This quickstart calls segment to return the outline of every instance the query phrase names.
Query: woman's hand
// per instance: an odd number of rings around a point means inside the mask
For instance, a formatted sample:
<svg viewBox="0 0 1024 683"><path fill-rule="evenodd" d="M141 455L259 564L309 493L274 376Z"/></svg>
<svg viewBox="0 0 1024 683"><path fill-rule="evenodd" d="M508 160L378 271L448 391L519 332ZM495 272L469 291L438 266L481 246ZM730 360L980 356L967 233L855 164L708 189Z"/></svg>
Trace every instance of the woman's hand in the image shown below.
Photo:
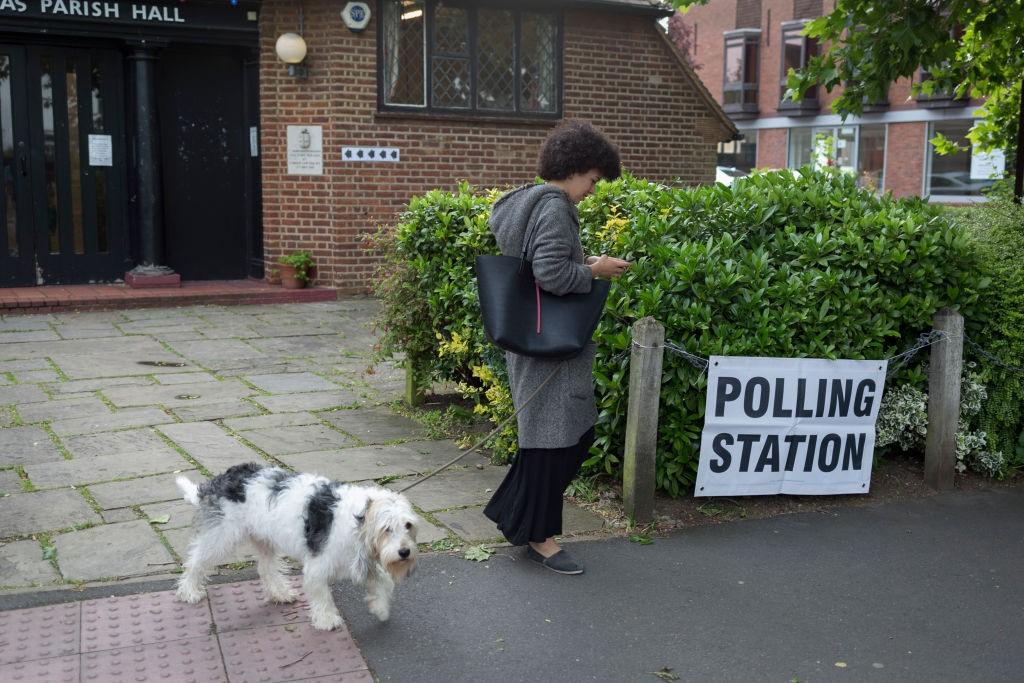
<svg viewBox="0 0 1024 683"><path fill-rule="evenodd" d="M586 261L592 272L594 278L605 278L609 279L617 277L623 274L632 264L624 260L604 255L597 257L588 257Z"/></svg>

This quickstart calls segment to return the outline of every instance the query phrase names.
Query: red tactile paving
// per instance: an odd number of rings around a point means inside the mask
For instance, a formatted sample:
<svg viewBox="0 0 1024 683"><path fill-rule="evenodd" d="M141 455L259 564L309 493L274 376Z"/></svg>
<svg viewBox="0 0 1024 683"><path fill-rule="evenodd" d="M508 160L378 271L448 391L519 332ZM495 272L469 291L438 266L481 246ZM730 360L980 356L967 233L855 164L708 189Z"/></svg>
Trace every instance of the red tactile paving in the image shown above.
<svg viewBox="0 0 1024 683"><path fill-rule="evenodd" d="M307 604L301 599L290 605L266 605L258 580L209 586L209 600L192 606L175 601L171 591L117 597L4 612L0 612L0 681L117 683L121 681L136 683L148 681L248 683L290 681L319 681L323 683L371 683L373 678L346 627L328 633L312 629ZM301 575L287 577L301 597Z"/></svg>
<svg viewBox="0 0 1024 683"><path fill-rule="evenodd" d="M80 667L79 658L77 654L63 657L42 659L14 664L0 665L0 681L7 683L80 683Z"/></svg>
<svg viewBox="0 0 1024 683"><path fill-rule="evenodd" d="M316 631L308 621L292 625L274 626L223 633L219 635L229 679L254 683L275 683L283 681L297 681L326 676L333 676L366 670L367 666L347 630L342 628L330 632Z"/></svg>
<svg viewBox="0 0 1024 683"><path fill-rule="evenodd" d="M167 307L193 305L216 305L284 303L334 301L337 297L337 290L317 287L295 290L270 285L258 280L226 281L183 282L181 288L153 289L133 289L125 285L82 285L0 288L0 315L42 313L70 311L103 310L148 307Z"/></svg>
<svg viewBox="0 0 1024 683"><path fill-rule="evenodd" d="M210 633L211 619L208 606L204 603L192 605L176 601L172 591L140 594L82 602L81 653L178 640Z"/></svg>
<svg viewBox="0 0 1024 683"><path fill-rule="evenodd" d="M0 664L6 664L71 655L79 653L80 604L70 603L0 613Z"/></svg>
<svg viewBox="0 0 1024 683"><path fill-rule="evenodd" d="M309 620L308 606L301 588L301 576L294 575L287 578L299 597L293 604L271 604L266 601L260 582L255 581L207 586L210 608L219 633L252 628L296 623Z"/></svg>
<svg viewBox="0 0 1024 683"><path fill-rule="evenodd" d="M204 683L227 682L219 646L214 635L196 638L81 654L81 683L143 683L147 681L173 681L177 683Z"/></svg>

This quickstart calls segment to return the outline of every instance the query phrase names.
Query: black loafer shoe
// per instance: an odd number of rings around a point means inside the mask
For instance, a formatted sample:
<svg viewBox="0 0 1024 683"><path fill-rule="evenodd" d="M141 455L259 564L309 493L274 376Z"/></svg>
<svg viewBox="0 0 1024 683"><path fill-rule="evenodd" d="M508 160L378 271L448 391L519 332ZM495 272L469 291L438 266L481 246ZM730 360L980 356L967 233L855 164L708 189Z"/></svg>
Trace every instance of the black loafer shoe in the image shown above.
<svg viewBox="0 0 1024 683"><path fill-rule="evenodd" d="M528 558L557 573L567 575L578 575L584 572L583 568L563 549L551 556L546 558L530 546L527 546L527 555Z"/></svg>

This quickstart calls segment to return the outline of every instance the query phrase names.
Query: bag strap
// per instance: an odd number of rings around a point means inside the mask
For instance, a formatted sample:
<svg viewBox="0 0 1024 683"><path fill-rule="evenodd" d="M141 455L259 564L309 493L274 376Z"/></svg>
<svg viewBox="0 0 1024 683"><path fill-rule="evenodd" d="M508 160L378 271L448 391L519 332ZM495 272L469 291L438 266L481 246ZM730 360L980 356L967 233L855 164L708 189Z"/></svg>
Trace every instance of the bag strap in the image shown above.
<svg viewBox="0 0 1024 683"><path fill-rule="evenodd" d="M526 228L529 232L524 235L519 273L522 274L528 261L527 258L528 250L537 229L537 223L535 220L531 228L530 224L539 206L548 200L551 195L545 194L536 202L528 217Z"/></svg>

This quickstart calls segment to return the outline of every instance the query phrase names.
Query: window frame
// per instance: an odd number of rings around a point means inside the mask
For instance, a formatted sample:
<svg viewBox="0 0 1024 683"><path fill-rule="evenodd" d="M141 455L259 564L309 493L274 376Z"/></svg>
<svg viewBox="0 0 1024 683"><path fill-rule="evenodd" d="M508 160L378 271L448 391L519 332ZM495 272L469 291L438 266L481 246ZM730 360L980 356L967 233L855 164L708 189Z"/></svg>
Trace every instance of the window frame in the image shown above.
<svg viewBox="0 0 1024 683"><path fill-rule="evenodd" d="M854 177L859 179L861 163L861 138L862 128L866 126L883 126L883 162L880 180L876 190L880 194L884 194L886 185L888 169L888 159L889 127L888 123L871 122L867 123L836 124L813 126L792 126L787 129L787 152L786 169L797 169L794 159L794 145L793 136L795 131L811 130L812 134L812 146L814 131L822 129L828 129L833 139L838 139L839 131L844 128L854 128L853 146L851 159ZM812 161L813 159L813 145L812 147Z"/></svg>
<svg viewBox="0 0 1024 683"><path fill-rule="evenodd" d="M925 156L923 168L922 189L921 196L931 203L974 203L988 201L988 197L981 193L981 188L977 194L959 193L946 193L934 194L932 186L933 161L937 153L931 142L935 135L936 124L947 124L951 122L966 122L968 131L976 119L966 118L943 119L934 121L929 121L925 127ZM990 187L996 180L992 179L985 188ZM969 155L973 154L973 144L971 150L966 153Z"/></svg>
<svg viewBox="0 0 1024 683"><path fill-rule="evenodd" d="M466 0L442 0L450 6L462 8L467 12L470 107L441 107L433 105L433 59L446 55L435 50L434 18L439 0L424 0L424 104L394 104L385 102L385 67L384 46L386 26L383 20L377 22L377 109L378 113L419 115L442 117L466 117L476 119L505 119L549 121L562 119L563 113L564 87L564 12L547 10L545 4L528 2L521 3L509 2L480 4ZM513 81L513 102L515 110L480 109L478 101L479 75L479 13L480 9L507 11L513 15L515 25L513 41L513 59L516 66ZM554 110L549 112L520 111L520 60L522 53L522 23L525 14L547 15L553 18L555 31L554 90ZM383 17L385 12L380 11L378 16Z"/></svg>
<svg viewBox="0 0 1024 683"><path fill-rule="evenodd" d="M818 86L813 86L809 91L813 96L806 95L799 101L783 100L787 85L786 48L787 40L791 36L801 38L801 49L800 68L805 67L809 59L808 42L811 38L801 34L809 20L799 20L795 21L782 22L780 26L780 85L778 111L791 112L795 115L802 113L813 113L820 110L820 101L818 95Z"/></svg>
<svg viewBox="0 0 1024 683"><path fill-rule="evenodd" d="M749 28L723 32L723 49L722 96L723 110L735 118L751 118L759 113L759 100L760 70L762 58L760 46L761 29ZM737 45L741 48L742 60L742 75L739 83L735 85L730 85L727 80L728 68L728 51L733 45ZM753 82L748 83L747 78L749 71L746 47L751 44L755 46L757 54L757 63ZM726 104L726 92L740 92L740 102ZM754 93L754 101L750 103L746 102L746 94L749 90ZM741 116L748 113L749 117Z"/></svg>

